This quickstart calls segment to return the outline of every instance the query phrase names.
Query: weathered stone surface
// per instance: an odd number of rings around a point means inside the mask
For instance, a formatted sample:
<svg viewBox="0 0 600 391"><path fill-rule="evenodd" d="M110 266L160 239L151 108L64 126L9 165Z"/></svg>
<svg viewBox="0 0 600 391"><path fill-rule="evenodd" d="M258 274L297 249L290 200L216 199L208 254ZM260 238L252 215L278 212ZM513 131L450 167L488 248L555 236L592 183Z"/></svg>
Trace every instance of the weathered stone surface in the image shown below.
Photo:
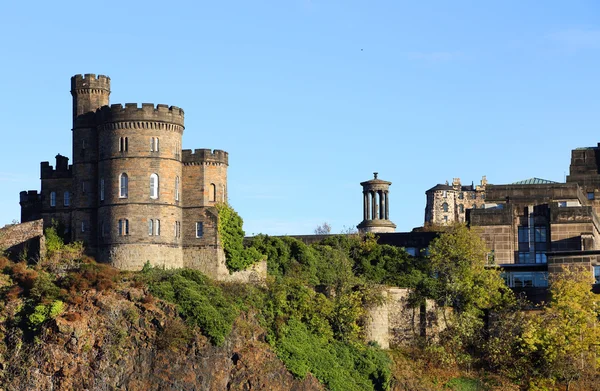
<svg viewBox="0 0 600 391"><path fill-rule="evenodd" d="M43 234L43 220L37 220L25 223L8 225L0 229L0 253L5 252L10 258L31 261L37 261L45 256L45 240Z"/></svg>

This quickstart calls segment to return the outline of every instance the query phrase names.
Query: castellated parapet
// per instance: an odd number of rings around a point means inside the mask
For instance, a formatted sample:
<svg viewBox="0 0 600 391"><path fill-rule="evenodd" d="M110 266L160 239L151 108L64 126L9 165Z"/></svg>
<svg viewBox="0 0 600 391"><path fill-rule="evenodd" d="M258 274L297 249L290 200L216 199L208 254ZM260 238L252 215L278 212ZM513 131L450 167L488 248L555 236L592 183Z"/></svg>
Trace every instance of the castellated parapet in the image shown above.
<svg viewBox="0 0 600 391"><path fill-rule="evenodd" d="M73 99L73 164L69 166L67 157L58 154L55 169L47 161L41 164L42 191L21 192L22 222L42 217L46 227L55 219L66 225L70 240L83 241L88 252L100 261L128 270L140 270L147 261L153 265L167 268L190 267L200 269L212 277L227 280L231 278L224 265L225 257L218 233L218 219L215 204L227 200L227 179L228 155L226 151L206 149L182 150L182 137L184 129L184 111L179 107L160 104L143 103L110 104L110 78L102 75L74 75L71 79L71 92Z"/></svg>
<svg viewBox="0 0 600 391"><path fill-rule="evenodd" d="M188 165L211 164L222 164L228 167L228 153L224 151L220 150L200 149L196 149L192 152L190 149L182 150L182 160L184 164Z"/></svg>

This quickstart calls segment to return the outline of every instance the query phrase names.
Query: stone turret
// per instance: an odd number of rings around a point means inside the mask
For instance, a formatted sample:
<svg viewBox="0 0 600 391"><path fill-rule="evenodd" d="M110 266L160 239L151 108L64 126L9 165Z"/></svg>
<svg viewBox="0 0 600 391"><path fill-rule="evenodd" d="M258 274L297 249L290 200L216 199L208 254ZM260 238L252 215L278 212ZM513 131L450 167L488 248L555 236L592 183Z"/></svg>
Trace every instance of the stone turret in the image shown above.
<svg viewBox="0 0 600 391"><path fill-rule="evenodd" d="M395 232L396 225L389 220L389 190L390 182L379 179L376 171L373 179L360 183L363 188L363 221L357 227L361 233L368 232L373 232L377 233L384 232Z"/></svg>

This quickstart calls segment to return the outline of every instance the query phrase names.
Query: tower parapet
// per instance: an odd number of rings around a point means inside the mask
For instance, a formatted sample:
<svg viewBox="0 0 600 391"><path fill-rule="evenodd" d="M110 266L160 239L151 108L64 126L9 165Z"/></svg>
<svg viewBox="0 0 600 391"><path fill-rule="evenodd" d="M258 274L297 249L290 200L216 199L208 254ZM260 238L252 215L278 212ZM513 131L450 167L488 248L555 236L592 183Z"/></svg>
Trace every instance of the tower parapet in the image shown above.
<svg viewBox="0 0 600 391"><path fill-rule="evenodd" d="M162 129L183 132L184 126L184 110L178 107L161 104L155 105L151 103L143 103L139 108L137 103L126 103L124 107L122 104L113 104L109 106L103 106L98 110L99 122L106 124L123 124L121 125L114 125L119 128L146 129Z"/></svg>
<svg viewBox="0 0 600 391"><path fill-rule="evenodd" d="M216 150L206 149L196 149L192 151L191 149L186 149L182 151L182 162L186 165L216 164L220 164L228 166L228 153L222 150L214 149Z"/></svg>
<svg viewBox="0 0 600 391"><path fill-rule="evenodd" d="M71 92L73 99L73 112L74 128L92 125L94 117L92 113L101 107L109 104L110 86L110 78L103 75L87 74L83 75L79 74L71 77Z"/></svg>
<svg viewBox="0 0 600 391"><path fill-rule="evenodd" d="M68 158L59 154L56 157L56 169L48 163L50 162L40 162L41 179L47 179L70 178L72 175L72 166L68 164Z"/></svg>

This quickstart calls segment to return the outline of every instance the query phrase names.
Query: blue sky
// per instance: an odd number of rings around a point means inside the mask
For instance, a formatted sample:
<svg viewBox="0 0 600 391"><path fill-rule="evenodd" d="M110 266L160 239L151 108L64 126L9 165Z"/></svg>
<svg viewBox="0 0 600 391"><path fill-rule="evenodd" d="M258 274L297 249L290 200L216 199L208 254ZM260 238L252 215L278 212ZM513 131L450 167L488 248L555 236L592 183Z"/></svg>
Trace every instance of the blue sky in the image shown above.
<svg viewBox="0 0 600 391"><path fill-rule="evenodd" d="M391 181L390 218L402 232L423 224L426 189L457 176L467 185L486 174L490 183L507 183L535 176L556 181L565 180L572 148L597 145L600 107L600 3L593 1L441 1L437 2L280 0L275 1L155 2L147 1L91 2L7 2L0 13L2 91L0 95L2 147L0 165L0 226L19 218L18 192L39 187L39 161L51 161L58 152L71 157L71 102L69 78L78 73L106 74L112 78L111 103L150 102L181 106L187 115L183 147L223 149L230 153L229 201L245 220L246 233L308 234L321 222L330 222L335 233L359 223L362 218L362 197L360 184L378 170L380 178Z"/></svg>

